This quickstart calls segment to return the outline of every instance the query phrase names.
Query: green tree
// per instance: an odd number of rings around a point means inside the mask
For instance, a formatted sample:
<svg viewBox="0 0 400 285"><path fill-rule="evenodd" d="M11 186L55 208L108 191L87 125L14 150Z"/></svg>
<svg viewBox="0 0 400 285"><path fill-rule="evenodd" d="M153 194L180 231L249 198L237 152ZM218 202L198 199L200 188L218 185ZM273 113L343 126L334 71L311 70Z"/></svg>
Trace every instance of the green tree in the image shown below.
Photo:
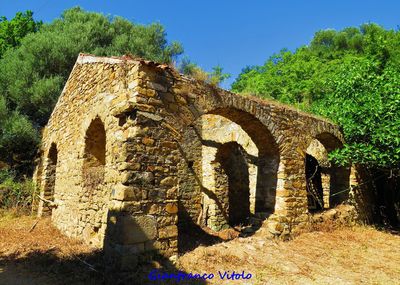
<svg viewBox="0 0 400 285"><path fill-rule="evenodd" d="M282 102L294 105L304 110L328 117L337 123L342 127L347 143L343 149L334 153L333 158L340 164L359 163L373 168L388 169L400 169L400 138L399 134L400 124L399 94L400 62L400 31L387 30L375 24L364 24L358 28L350 27L341 31L325 30L317 32L309 45L301 47L294 52L284 50L268 59L263 66L249 67L243 70L232 86L233 91L241 93L250 93L265 98L272 98Z"/></svg>
<svg viewBox="0 0 400 285"><path fill-rule="evenodd" d="M229 78L230 78L231 74L223 73L223 68L218 65L212 68L212 72L207 72L205 71L195 63L191 61L188 57L184 56L180 62L178 69L180 72L184 74L205 82L209 83L213 85L218 86L224 81Z"/></svg>
<svg viewBox="0 0 400 285"><path fill-rule="evenodd" d="M218 85L219 85L224 81L230 78L231 76L230 74L224 73L223 72L223 68L219 65L216 66L212 68L212 72L209 75L210 80L211 84Z"/></svg>
<svg viewBox="0 0 400 285"><path fill-rule="evenodd" d="M135 24L120 17L108 17L98 13L86 12L77 7L65 11L60 18L48 24L43 24L36 33L29 33L23 38L18 40L21 44L13 49L7 49L0 60L0 117L7 117L0 121L0 161L7 157L7 162L11 165L15 165L32 157L39 141L37 134L39 129L45 125L80 51L81 52L104 56L130 54L147 59L165 63L172 63L183 51L182 46L176 42L169 43L166 38L166 33L162 25L156 23L148 25ZM10 143L14 140L15 144Z"/></svg>
<svg viewBox="0 0 400 285"><path fill-rule="evenodd" d="M37 32L42 25L42 21L34 21L33 16L33 12L29 10L23 13L18 11L13 19L9 20L4 16L0 17L0 58L2 57L6 50L19 46L21 41L26 35L30 33Z"/></svg>
<svg viewBox="0 0 400 285"><path fill-rule="evenodd" d="M343 149L335 151L332 156L338 163L346 165L354 162L373 168L399 169L400 157L400 68L396 65L390 64L381 72L379 63L365 58L345 57L338 73L329 82L333 91L317 102L312 107L314 112L330 118L341 126L347 142Z"/></svg>

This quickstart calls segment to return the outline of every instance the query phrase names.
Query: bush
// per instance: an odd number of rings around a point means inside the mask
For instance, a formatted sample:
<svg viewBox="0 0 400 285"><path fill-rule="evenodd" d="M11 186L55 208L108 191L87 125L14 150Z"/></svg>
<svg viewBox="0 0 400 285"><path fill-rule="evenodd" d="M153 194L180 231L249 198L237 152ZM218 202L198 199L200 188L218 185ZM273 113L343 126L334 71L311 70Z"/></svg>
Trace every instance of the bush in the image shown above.
<svg viewBox="0 0 400 285"><path fill-rule="evenodd" d="M0 170L0 209L5 210L14 210L18 213L29 213L32 208L32 204L35 202L34 197L36 193L36 188L34 185L32 180L27 178L19 180L20 181L16 180L15 173L9 170Z"/></svg>

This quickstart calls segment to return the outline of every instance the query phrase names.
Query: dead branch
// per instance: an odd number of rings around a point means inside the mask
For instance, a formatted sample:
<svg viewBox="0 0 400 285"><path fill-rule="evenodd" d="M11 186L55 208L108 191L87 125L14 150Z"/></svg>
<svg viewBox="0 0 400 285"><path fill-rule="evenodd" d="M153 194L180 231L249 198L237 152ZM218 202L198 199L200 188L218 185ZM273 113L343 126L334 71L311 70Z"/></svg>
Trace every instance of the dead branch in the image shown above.
<svg viewBox="0 0 400 285"><path fill-rule="evenodd" d="M32 232L34 228L35 228L39 221L39 219L36 220L36 221L29 230L28 232Z"/></svg>
<svg viewBox="0 0 400 285"><path fill-rule="evenodd" d="M58 204L56 202L52 201L49 200L42 197L39 196L41 195L36 195L40 200L48 204L49 207L54 207L54 208L58 207Z"/></svg>

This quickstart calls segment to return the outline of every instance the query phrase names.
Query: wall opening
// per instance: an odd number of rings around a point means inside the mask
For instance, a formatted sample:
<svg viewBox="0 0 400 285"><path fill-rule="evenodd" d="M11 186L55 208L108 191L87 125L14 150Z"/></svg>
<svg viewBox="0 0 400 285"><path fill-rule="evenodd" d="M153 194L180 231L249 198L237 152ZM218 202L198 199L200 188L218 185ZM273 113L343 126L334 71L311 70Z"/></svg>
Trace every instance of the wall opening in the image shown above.
<svg viewBox="0 0 400 285"><path fill-rule="evenodd" d="M106 212L107 200L105 198L109 196L105 193L104 181L106 158L106 135L104 125L100 118L96 117L91 123L86 132L85 141L83 168L82 167L83 190L84 190L80 195L80 204L85 206L80 209L81 220L83 224L82 237L90 243L96 246L102 244L102 234L103 216Z"/></svg>
<svg viewBox="0 0 400 285"><path fill-rule="evenodd" d="M57 147L55 143L52 143L48 153L47 160L47 165L45 173L45 181L43 191L43 198L48 200L50 201L54 201L54 195L56 179L57 166L58 156L58 152ZM45 203L44 202L42 210L42 214L47 215L51 215L52 209L47 205L49 204Z"/></svg>
<svg viewBox="0 0 400 285"><path fill-rule="evenodd" d="M178 199L179 207L178 218L179 244L187 244L189 239L188 235L194 236L193 232L206 233L211 229L216 232L243 224L246 227L235 227L247 235L255 232L261 225L263 220L273 213L275 208L276 190L278 180L279 154L279 149L272 135L266 126L251 114L234 108L224 108L214 110L201 116L185 129L180 146L182 161L179 166L179 188ZM205 235L204 244L212 240ZM190 228L190 233L186 232Z"/></svg>
<svg viewBox="0 0 400 285"><path fill-rule="evenodd" d="M250 200L249 177L248 164L246 158L246 153L243 148L236 142L230 142L222 145L218 150L215 161L216 171L216 195L222 199L219 202L225 211L224 215L228 217L229 226L233 227L247 224L250 216ZM224 201L224 197L228 198Z"/></svg>
<svg viewBox="0 0 400 285"><path fill-rule="evenodd" d="M238 125L249 137L257 149L257 153L249 153L246 148L246 153L250 154L248 161L256 167L256 174L250 173L250 184L255 183L255 193L251 193L254 197L254 205L251 205L251 213L263 218L266 218L275 211L276 189L278 180L277 176L280 159L278 146L269 129L255 117L249 113L233 108L221 108L211 111L208 115L221 116ZM235 138L235 134L233 134L234 140L243 146L245 145L240 142L240 138ZM252 176L257 179L252 181Z"/></svg>
<svg viewBox="0 0 400 285"><path fill-rule="evenodd" d="M96 189L104 180L105 159L106 149L106 135L103 123L97 116L91 123L86 133L85 142L84 158L83 169L83 182L85 187L88 191L90 196L92 191Z"/></svg>
<svg viewBox="0 0 400 285"><path fill-rule="evenodd" d="M324 209L324 195L322 186L321 173L321 168L316 158L306 153L306 159L305 163L306 167L306 180L307 192L308 208L310 212L317 211Z"/></svg>
<svg viewBox="0 0 400 285"><path fill-rule="evenodd" d="M350 168L336 165L329 160L328 156L331 151L342 147L342 143L334 136L328 133L324 133L317 136L310 144L307 149L306 154L305 168L307 185L308 207L310 212L331 208L343 203L348 199L350 180Z"/></svg>

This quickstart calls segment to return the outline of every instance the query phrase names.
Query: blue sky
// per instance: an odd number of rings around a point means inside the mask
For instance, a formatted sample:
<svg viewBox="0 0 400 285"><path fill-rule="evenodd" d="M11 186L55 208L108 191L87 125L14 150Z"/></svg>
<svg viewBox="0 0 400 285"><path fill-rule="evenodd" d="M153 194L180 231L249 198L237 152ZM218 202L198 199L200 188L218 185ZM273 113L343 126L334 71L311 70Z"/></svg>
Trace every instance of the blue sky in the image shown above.
<svg viewBox="0 0 400 285"><path fill-rule="evenodd" d="M153 22L159 22L165 26L169 40L177 40L182 43L188 56L203 68L207 70L218 64L222 66L226 72L232 74L232 78L223 84L224 88L229 88L230 84L240 72L242 68L248 65L262 65L269 56L283 48L287 48L293 50L302 45L308 44L317 30L330 28L339 29L350 26L357 26L366 22L375 22L389 29L397 29L399 24L400 1L371 1L367 0L357 1L346 0L322 1L311 0L307 1L282 1L257 0L239 1L235 0L167 1L88 0L0 0L0 14L10 18L18 11L32 10L36 19L40 19L47 22L60 16L62 11L73 6L80 6L86 10L101 12L105 14L122 16L137 23L147 24Z"/></svg>

